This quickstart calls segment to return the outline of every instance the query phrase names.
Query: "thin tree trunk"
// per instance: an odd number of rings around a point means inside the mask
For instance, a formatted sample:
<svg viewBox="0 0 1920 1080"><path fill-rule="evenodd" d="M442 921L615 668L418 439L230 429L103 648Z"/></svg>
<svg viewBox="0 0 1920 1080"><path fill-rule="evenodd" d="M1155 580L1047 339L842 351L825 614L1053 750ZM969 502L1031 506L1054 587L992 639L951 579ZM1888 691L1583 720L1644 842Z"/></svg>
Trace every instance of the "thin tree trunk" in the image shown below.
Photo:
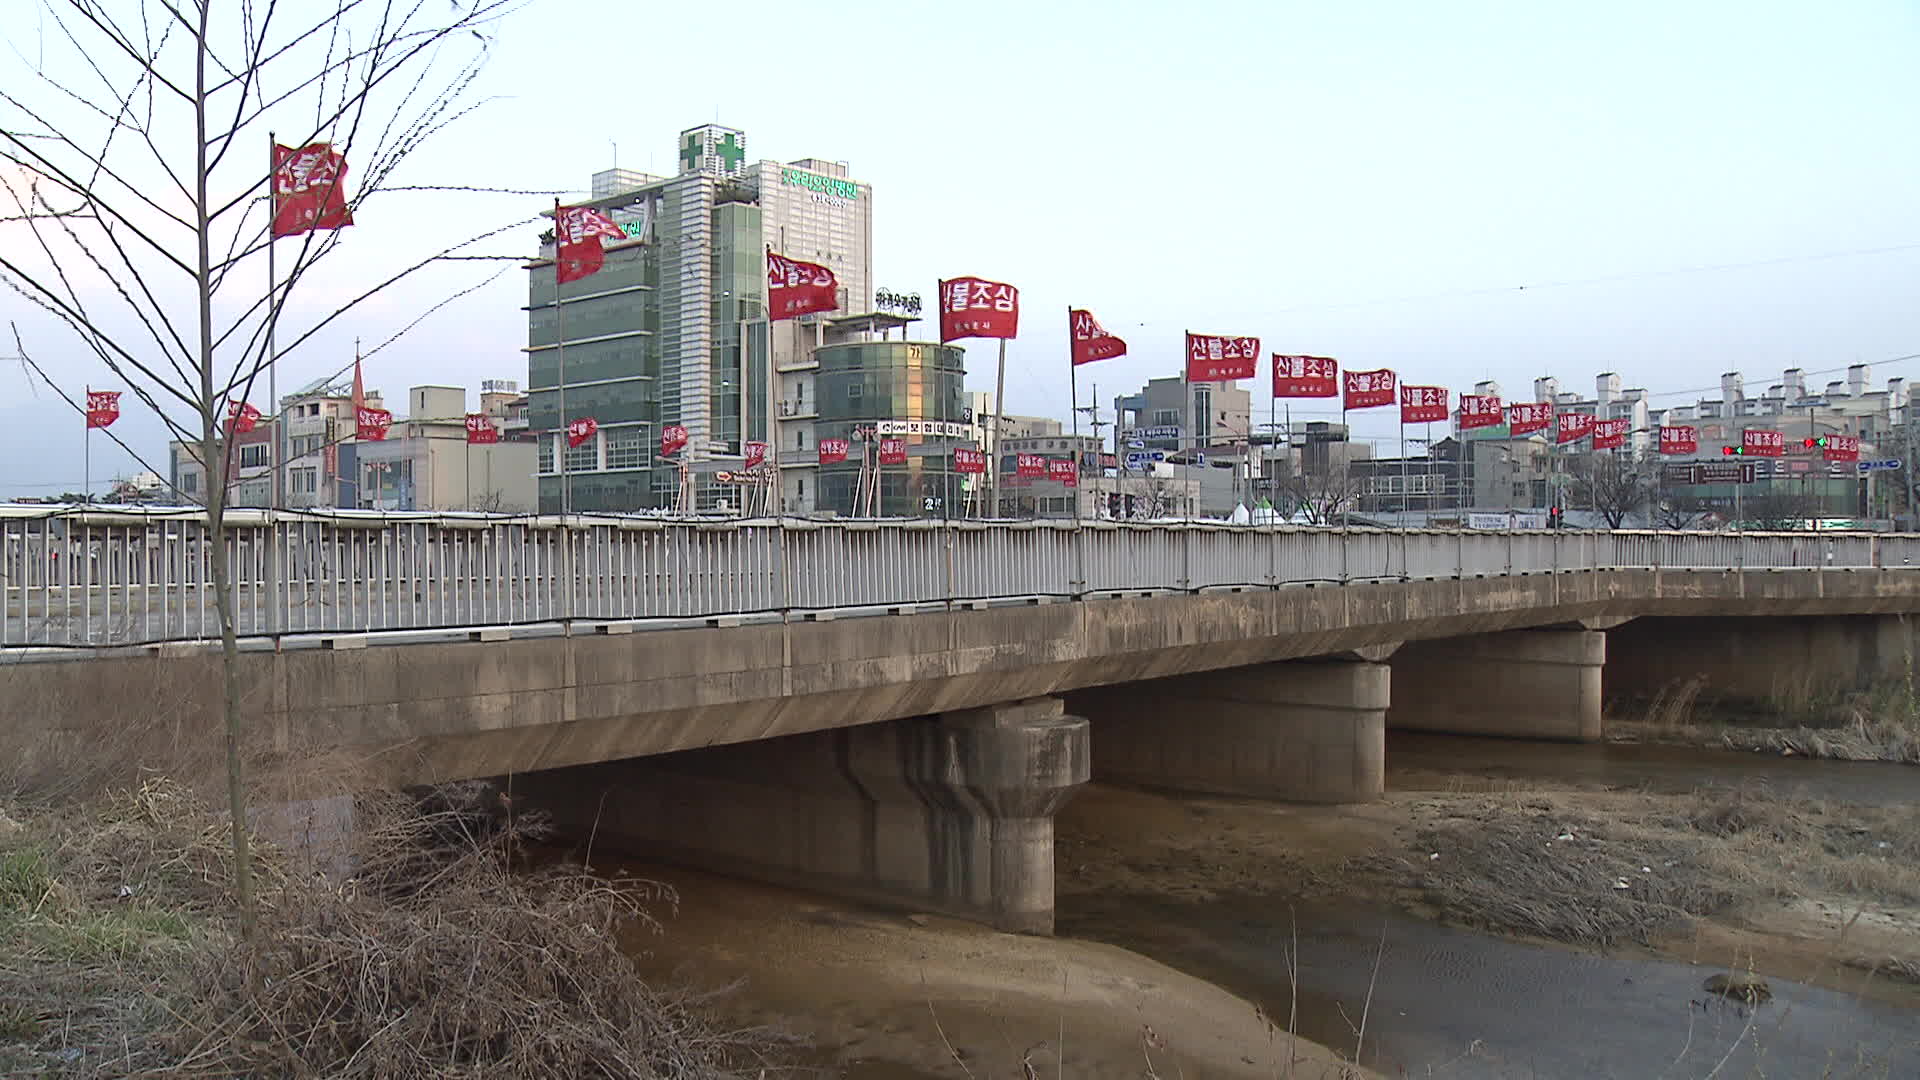
<svg viewBox="0 0 1920 1080"><path fill-rule="evenodd" d="M212 578L222 641L222 693L226 747L226 766L233 863L233 882L243 940L253 944L257 936L257 912L253 893L238 681L238 653L233 600L224 533L224 518L231 439L220 441L221 402L214 389L214 328L212 312L213 287L209 233L209 181L206 67L208 25L211 3L199 4L195 68L195 204L197 249L196 282L199 332L198 353L203 435L202 459L208 470L206 515Z"/></svg>

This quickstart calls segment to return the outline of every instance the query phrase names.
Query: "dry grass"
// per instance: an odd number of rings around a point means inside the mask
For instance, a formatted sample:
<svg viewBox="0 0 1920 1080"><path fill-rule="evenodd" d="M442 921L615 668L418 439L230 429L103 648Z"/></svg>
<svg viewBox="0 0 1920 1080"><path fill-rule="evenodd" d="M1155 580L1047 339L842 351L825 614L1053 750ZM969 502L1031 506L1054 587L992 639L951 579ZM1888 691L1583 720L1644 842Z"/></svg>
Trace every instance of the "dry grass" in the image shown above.
<svg viewBox="0 0 1920 1080"><path fill-rule="evenodd" d="M86 811L17 811L18 828L0 827L0 1039L0 1073L58 1076L601 1077L750 1077L762 1075L783 1042L767 1030L727 1030L709 1021L698 996L658 991L641 981L617 941L621 928L650 922L643 905L673 903L661 886L599 880L575 868L519 866L513 852L540 824L497 813L486 788L468 787L427 808L399 796L358 800L351 837L353 876L339 881L271 851L262 860L263 940L252 949L236 941L231 925L225 823L180 787L156 781Z"/></svg>
<svg viewBox="0 0 1920 1080"><path fill-rule="evenodd" d="M1886 682L1864 691L1822 696L1793 691L1775 697L1772 708L1764 718L1703 711L1697 706L1702 682L1695 678L1664 687L1638 716L1615 716L1608 719L1609 736L1614 739L1793 754L1811 758L1920 764L1920 701L1906 680Z"/></svg>
<svg viewBox="0 0 1920 1080"><path fill-rule="evenodd" d="M1608 803L1590 796L1577 800L1538 794L1467 802L1451 817L1419 831L1418 849L1441 857L1410 859L1409 883L1448 919L1488 929L1596 945L1643 939L1685 917L1711 915L1764 899L1824 896L1876 903L1920 905L1920 807L1846 808L1838 813L1815 801L1775 798L1763 789L1709 790L1689 796L1622 795Z"/></svg>

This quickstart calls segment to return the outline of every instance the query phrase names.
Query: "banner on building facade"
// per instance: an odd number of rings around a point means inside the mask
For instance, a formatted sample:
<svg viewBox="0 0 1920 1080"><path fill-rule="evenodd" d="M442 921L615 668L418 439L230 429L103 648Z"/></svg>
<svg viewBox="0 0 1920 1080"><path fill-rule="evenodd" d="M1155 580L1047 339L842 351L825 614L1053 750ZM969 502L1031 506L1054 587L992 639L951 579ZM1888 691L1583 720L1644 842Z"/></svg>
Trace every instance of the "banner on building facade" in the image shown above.
<svg viewBox="0 0 1920 1080"><path fill-rule="evenodd" d="M1015 476L1023 478L1035 478L1045 476L1047 472L1047 460L1043 455L1026 453L1016 454L1016 465Z"/></svg>
<svg viewBox="0 0 1920 1080"><path fill-rule="evenodd" d="M1122 356L1128 352L1126 342L1104 330L1087 309L1070 309L1069 316L1071 343L1071 362L1074 366Z"/></svg>
<svg viewBox="0 0 1920 1080"><path fill-rule="evenodd" d="M1347 371L1342 375L1343 393L1343 409L1364 409L1394 404L1396 399L1397 377L1393 371L1386 369L1368 371Z"/></svg>
<svg viewBox="0 0 1920 1080"><path fill-rule="evenodd" d="M86 412L85 426L89 429L110 427L120 416L119 400L122 391L93 391L89 389L85 392Z"/></svg>
<svg viewBox="0 0 1920 1080"><path fill-rule="evenodd" d="M610 216L598 209L583 206L563 207L556 202L555 213L556 259L556 284L564 284L583 279L597 273L604 265L603 239L623 240L626 236Z"/></svg>
<svg viewBox="0 0 1920 1080"><path fill-rule="evenodd" d="M1402 424L1445 421L1450 414L1449 395L1446 387L1403 385L1400 390L1400 420Z"/></svg>
<svg viewBox="0 0 1920 1080"><path fill-rule="evenodd" d="M1510 435L1517 436L1543 431L1552 426L1554 419L1554 406L1547 402L1532 402L1530 403L1517 403L1507 406L1507 413Z"/></svg>
<svg viewBox="0 0 1920 1080"><path fill-rule="evenodd" d="M761 441L749 441L744 444L744 469L753 469L765 462L768 454L769 444Z"/></svg>
<svg viewBox="0 0 1920 1080"><path fill-rule="evenodd" d="M1070 459L1051 459L1047 459L1046 472L1048 478L1058 482L1068 488L1077 487L1077 477L1074 462Z"/></svg>
<svg viewBox="0 0 1920 1080"><path fill-rule="evenodd" d="M1577 441L1588 436L1593 432L1595 417L1591 414L1573 412L1555 414L1555 444L1564 444Z"/></svg>
<svg viewBox="0 0 1920 1080"><path fill-rule="evenodd" d="M1336 396L1339 391L1337 379L1339 365L1331 358L1314 356L1274 354L1272 358L1273 372L1272 396L1276 398L1319 398Z"/></svg>
<svg viewBox="0 0 1920 1080"><path fill-rule="evenodd" d="M1743 455L1748 456L1781 457L1784 453L1784 437L1781 432L1767 429L1746 429L1742 431L1741 450Z"/></svg>
<svg viewBox="0 0 1920 1080"><path fill-rule="evenodd" d="M1457 430L1464 431L1500 425L1505 416L1501 398L1495 395L1463 394L1460 399L1460 408L1455 421Z"/></svg>
<svg viewBox="0 0 1920 1080"><path fill-rule="evenodd" d="M940 280L938 284L941 343L964 338L986 338L1011 339L1017 337L1018 317L1018 290L1012 285L971 277Z"/></svg>
<svg viewBox="0 0 1920 1080"><path fill-rule="evenodd" d="M1696 428L1690 426L1664 425L1659 428L1659 453L1666 455L1690 455L1698 452L1698 437Z"/></svg>
<svg viewBox="0 0 1920 1080"><path fill-rule="evenodd" d="M908 459L907 441L903 438L897 437L884 437L879 440L878 449L878 465L904 465Z"/></svg>
<svg viewBox="0 0 1920 1080"><path fill-rule="evenodd" d="M660 456L665 457L673 455L688 445L689 437L687 430L682 424L669 424L662 427L660 439Z"/></svg>
<svg viewBox="0 0 1920 1080"><path fill-rule="evenodd" d="M1189 381L1202 382L1223 381L1255 377L1260 341L1259 337L1199 334L1188 331L1186 335L1187 357L1186 376Z"/></svg>
<svg viewBox="0 0 1920 1080"><path fill-rule="evenodd" d="M465 421L466 442L470 445L497 444L500 440L500 433L493 423L493 418L483 412L466 414Z"/></svg>
<svg viewBox="0 0 1920 1080"><path fill-rule="evenodd" d="M597 421L591 417L581 417L569 422L566 428L566 437L569 448L577 448L592 439L597 432L598 428Z"/></svg>
<svg viewBox="0 0 1920 1080"><path fill-rule="evenodd" d="M1623 418L1595 420L1592 429L1592 448L1596 450L1618 449L1624 446L1626 436L1630 427L1630 420Z"/></svg>
<svg viewBox="0 0 1920 1080"><path fill-rule="evenodd" d="M850 441L845 438L821 438L817 444L817 462L823 465L846 462L850 451Z"/></svg>
<svg viewBox="0 0 1920 1080"><path fill-rule="evenodd" d="M768 266L768 300L769 320L776 321L793 318L807 314L832 311L838 307L837 280L832 271L824 265L796 260L774 253L769 249L766 255Z"/></svg>
<svg viewBox="0 0 1920 1080"><path fill-rule="evenodd" d="M333 230L354 224L343 187L348 167L344 156L333 150L329 143L319 142L295 149L275 143L272 148L272 207L271 235L275 238L298 235L317 230Z"/></svg>
<svg viewBox="0 0 1920 1080"><path fill-rule="evenodd" d="M972 437L973 430L970 425L958 422L927 420L881 420L874 423L875 433L882 436L895 435L964 438Z"/></svg>
<svg viewBox="0 0 1920 1080"><path fill-rule="evenodd" d="M1824 460L1831 462L1857 462L1860 457L1860 437L1848 435L1833 435L1825 437Z"/></svg>
<svg viewBox="0 0 1920 1080"><path fill-rule="evenodd" d="M975 447L956 447L953 452L955 472L966 474L980 474L985 472L986 456L984 451Z"/></svg>

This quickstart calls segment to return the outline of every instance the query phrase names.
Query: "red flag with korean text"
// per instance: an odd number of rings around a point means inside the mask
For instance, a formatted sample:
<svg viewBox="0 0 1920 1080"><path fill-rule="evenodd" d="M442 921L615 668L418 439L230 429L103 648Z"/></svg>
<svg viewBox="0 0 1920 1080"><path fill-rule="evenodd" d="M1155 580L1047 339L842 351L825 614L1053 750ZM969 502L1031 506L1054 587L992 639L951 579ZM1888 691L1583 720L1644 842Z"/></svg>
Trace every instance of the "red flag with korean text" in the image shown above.
<svg viewBox="0 0 1920 1080"><path fill-rule="evenodd" d="M1531 402L1529 403L1517 403L1507 406L1509 432L1513 437L1547 430L1553 424L1555 413L1553 404L1548 402Z"/></svg>
<svg viewBox="0 0 1920 1080"><path fill-rule="evenodd" d="M818 463L823 465L843 462L847 460L850 448L850 440L843 438L822 438L817 442Z"/></svg>
<svg viewBox="0 0 1920 1080"><path fill-rule="evenodd" d="M1781 432L1767 429L1744 429L1742 433L1742 451L1745 456L1757 456L1778 457L1784 455L1784 437Z"/></svg>
<svg viewBox="0 0 1920 1080"><path fill-rule="evenodd" d="M1125 355L1128 349L1125 341L1106 332L1086 309L1070 309L1069 314L1071 345L1071 362L1074 366Z"/></svg>
<svg viewBox="0 0 1920 1080"><path fill-rule="evenodd" d="M1348 409L1360 409L1391 405L1396 401L1397 377L1393 371L1386 369L1369 371L1348 371L1343 373L1343 408Z"/></svg>
<svg viewBox="0 0 1920 1080"><path fill-rule="evenodd" d="M500 442L500 433L493 423L492 417L483 412L466 414L465 420L466 442L470 445L494 444Z"/></svg>
<svg viewBox="0 0 1920 1080"><path fill-rule="evenodd" d="M1445 387L1404 385L1400 389L1400 423L1426 423L1446 420L1451 412L1448 402L1449 392Z"/></svg>
<svg viewBox="0 0 1920 1080"><path fill-rule="evenodd" d="M986 455L984 451L975 447L956 447L953 452L955 472L965 474L980 474L985 472Z"/></svg>
<svg viewBox="0 0 1920 1080"><path fill-rule="evenodd" d="M583 279L597 273L605 265L602 238L620 240L626 235L607 214L595 208L582 206L565 207L555 204L556 268L556 284L564 284Z"/></svg>
<svg viewBox="0 0 1920 1080"><path fill-rule="evenodd" d="M355 434L357 439L368 441L384 441L392 422L392 413L386 409L366 406L361 361L356 355L352 398L355 414Z"/></svg>
<svg viewBox="0 0 1920 1080"><path fill-rule="evenodd" d="M1596 450L1617 449L1623 447L1631 422L1625 418L1596 420L1592 428L1592 448Z"/></svg>
<svg viewBox="0 0 1920 1080"><path fill-rule="evenodd" d="M878 440L878 465L897 465L904 464L908 461L907 441L903 438L889 437Z"/></svg>
<svg viewBox="0 0 1920 1080"><path fill-rule="evenodd" d="M254 431L261 416L260 411L249 403L230 400L226 425L229 433L242 434Z"/></svg>
<svg viewBox="0 0 1920 1080"><path fill-rule="evenodd" d="M758 467L766 461L769 447L769 443L758 441L750 441L744 444L744 468L751 469Z"/></svg>
<svg viewBox="0 0 1920 1080"><path fill-rule="evenodd" d="M1500 425L1505 417L1501 398L1496 395L1463 394L1460 399L1460 408L1456 418L1456 428L1461 431Z"/></svg>
<svg viewBox="0 0 1920 1080"><path fill-rule="evenodd" d="M568 423L566 427L566 440L569 448L577 448L591 440L598 431L597 420L591 417L579 417Z"/></svg>
<svg viewBox="0 0 1920 1080"><path fill-rule="evenodd" d="M1571 443L1592 434L1595 419L1592 414L1572 412L1555 414L1555 444Z"/></svg>
<svg viewBox="0 0 1920 1080"><path fill-rule="evenodd" d="M689 439L688 431L683 425L675 424L669 424L662 427L660 439L660 456L665 457L670 456L687 446Z"/></svg>
<svg viewBox="0 0 1920 1080"><path fill-rule="evenodd" d="M110 427L120 415L119 400L122 391L91 391L89 388L86 392L86 419L85 426L89 429Z"/></svg>
<svg viewBox="0 0 1920 1080"><path fill-rule="evenodd" d="M1860 437L1845 435L1826 436L1826 444L1823 450L1824 460L1831 462L1857 462L1860 457Z"/></svg>
<svg viewBox="0 0 1920 1080"><path fill-rule="evenodd" d="M1009 339L1017 337L1018 315L1018 290L1010 285L972 277L941 280L938 284L941 343L964 338L988 338Z"/></svg>
<svg viewBox="0 0 1920 1080"><path fill-rule="evenodd" d="M332 230L354 224L343 187L347 170L346 160L327 143L321 142L294 149L275 143L272 148L272 236L276 238L303 234L315 230Z"/></svg>
<svg viewBox="0 0 1920 1080"><path fill-rule="evenodd" d="M1015 476L1023 478L1035 478L1045 476L1047 472L1047 460L1043 455L1026 453L1016 454L1016 467Z"/></svg>
<svg viewBox="0 0 1920 1080"><path fill-rule="evenodd" d="M773 321L795 318L805 314L833 311L839 306L837 280L832 271L824 265L796 260L774 253L769 249L766 255L768 267L768 318Z"/></svg>
<svg viewBox="0 0 1920 1080"><path fill-rule="evenodd" d="M1659 428L1659 453L1666 455L1685 455L1698 453L1698 437L1696 428L1690 426L1664 425Z"/></svg>
<svg viewBox="0 0 1920 1080"><path fill-rule="evenodd" d="M1339 391L1337 383L1338 365L1334 359L1314 356L1274 354L1272 358L1273 370L1273 383L1272 396L1276 398L1319 398L1336 396Z"/></svg>
<svg viewBox="0 0 1920 1080"><path fill-rule="evenodd" d="M1200 382L1223 381L1255 377L1260 341L1259 337L1198 334L1188 331L1186 335L1187 357L1186 376L1189 381Z"/></svg>
<svg viewBox="0 0 1920 1080"><path fill-rule="evenodd" d="M1064 487L1071 488L1077 487L1077 478L1074 462L1070 459L1047 459L1046 472L1048 478L1061 483Z"/></svg>

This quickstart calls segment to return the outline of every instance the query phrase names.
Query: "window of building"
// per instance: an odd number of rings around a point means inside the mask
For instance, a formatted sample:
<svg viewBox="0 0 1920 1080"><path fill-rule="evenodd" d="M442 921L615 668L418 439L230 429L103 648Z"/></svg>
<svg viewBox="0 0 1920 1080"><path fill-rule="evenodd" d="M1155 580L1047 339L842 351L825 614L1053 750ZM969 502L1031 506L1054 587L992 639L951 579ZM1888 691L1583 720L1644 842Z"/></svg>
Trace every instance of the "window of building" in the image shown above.
<svg viewBox="0 0 1920 1080"><path fill-rule="evenodd" d="M863 385L857 381L848 383L847 395L850 402L856 402L862 399L863 393Z"/></svg>
<svg viewBox="0 0 1920 1080"><path fill-rule="evenodd" d="M317 491L318 470L313 467L292 469L290 473L290 487L292 492L298 494L310 494Z"/></svg>
<svg viewBox="0 0 1920 1080"><path fill-rule="evenodd" d="M598 471L599 467L601 435L597 434L577 447L571 447L566 452L565 464L568 472Z"/></svg>
<svg viewBox="0 0 1920 1080"><path fill-rule="evenodd" d="M1178 410L1172 409L1156 409L1153 414L1153 426L1159 427L1174 426L1179 423Z"/></svg>
<svg viewBox="0 0 1920 1080"><path fill-rule="evenodd" d="M199 473L195 472L184 472L181 477L181 489L186 492L192 493L198 490Z"/></svg>
<svg viewBox="0 0 1920 1080"><path fill-rule="evenodd" d="M804 430L796 429L795 433L796 437L796 449L805 450L805 435Z"/></svg>
<svg viewBox="0 0 1920 1080"><path fill-rule="evenodd" d="M543 436L539 441L538 451L537 472L544 474L550 474L555 471L554 460L554 453L555 437Z"/></svg>
<svg viewBox="0 0 1920 1080"><path fill-rule="evenodd" d="M269 445L262 443L244 445L240 447L240 459L239 463L242 468L258 468L265 467L269 464L268 457Z"/></svg>
<svg viewBox="0 0 1920 1080"><path fill-rule="evenodd" d="M647 456L649 445L647 428L634 427L628 428L609 429L604 433L607 440L607 453L606 468L611 469L624 469L643 468L648 465Z"/></svg>

